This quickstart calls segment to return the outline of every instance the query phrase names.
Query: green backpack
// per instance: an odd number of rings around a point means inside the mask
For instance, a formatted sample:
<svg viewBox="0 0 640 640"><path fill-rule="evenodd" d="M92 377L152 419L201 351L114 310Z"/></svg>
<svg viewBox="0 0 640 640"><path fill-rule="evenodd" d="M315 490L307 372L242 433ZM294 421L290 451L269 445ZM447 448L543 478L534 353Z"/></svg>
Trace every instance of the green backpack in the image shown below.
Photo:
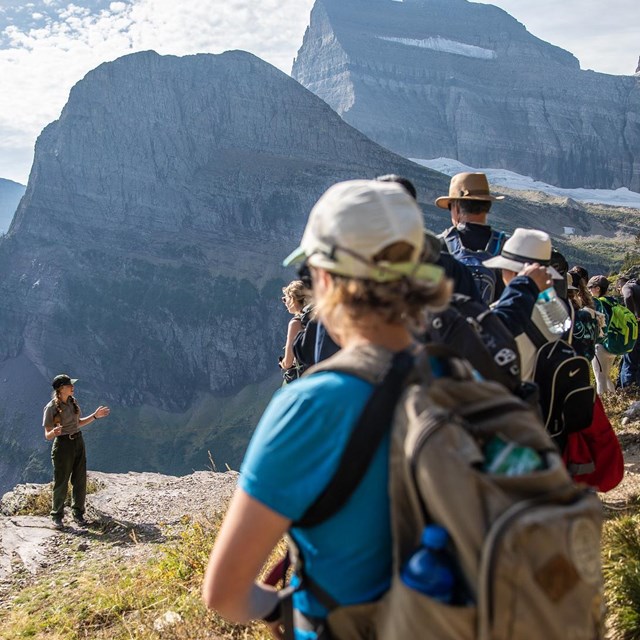
<svg viewBox="0 0 640 640"><path fill-rule="evenodd" d="M633 350L638 337L638 321L633 312L624 305L609 296L595 298L599 311L605 314L606 320L606 325L604 329L604 338L602 343L605 349L610 353L616 355L622 355Z"/></svg>

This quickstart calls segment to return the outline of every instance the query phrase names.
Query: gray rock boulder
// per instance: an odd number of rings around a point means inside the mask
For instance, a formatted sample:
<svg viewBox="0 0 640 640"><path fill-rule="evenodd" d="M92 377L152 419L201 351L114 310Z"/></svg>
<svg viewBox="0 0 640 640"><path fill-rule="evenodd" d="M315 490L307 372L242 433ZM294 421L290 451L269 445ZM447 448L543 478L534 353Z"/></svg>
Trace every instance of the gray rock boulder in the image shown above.
<svg viewBox="0 0 640 640"><path fill-rule="evenodd" d="M518 22L498 7L459 0L317 0L291 75L327 102L348 122L379 143L409 158L451 157L469 165L505 168L564 187L628 188L640 191L640 85L634 76L615 76L581 70L576 57L533 36Z"/></svg>

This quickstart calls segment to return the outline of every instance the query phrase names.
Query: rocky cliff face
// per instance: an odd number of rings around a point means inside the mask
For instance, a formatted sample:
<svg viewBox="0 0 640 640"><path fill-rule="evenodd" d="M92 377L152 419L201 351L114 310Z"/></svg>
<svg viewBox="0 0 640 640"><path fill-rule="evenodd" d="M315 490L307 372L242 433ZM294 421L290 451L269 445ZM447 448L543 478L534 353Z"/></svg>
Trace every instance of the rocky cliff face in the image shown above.
<svg viewBox="0 0 640 640"><path fill-rule="evenodd" d="M8 229L15 213L19 202L26 189L23 185L12 181L0 178L0 234L5 233Z"/></svg>
<svg viewBox="0 0 640 640"><path fill-rule="evenodd" d="M175 58L148 52L128 56L96 68L74 87L59 120L46 127L38 141L29 184L7 235L0 239L0 463L0 491L20 481L46 480L50 475L47 446L42 437L42 409L51 392L49 380L62 371L80 378L75 395L86 414L102 402L111 405L112 415L84 430L90 468L109 472L146 471L181 474L212 466L237 468L261 410L280 382L276 361L285 339L287 315L280 301L280 287L295 276L279 265L299 240L308 211L322 192L335 181L395 172L415 181L429 226L438 231L448 226L448 215L432 205L434 197L447 193L449 179L387 151L344 122L328 105L289 77L250 54L240 52ZM557 235L566 224L583 234L613 235L620 224L570 204L519 201L509 198L496 207L491 219L501 228L537 224ZM592 260L581 254L580 261L590 267Z"/></svg>
<svg viewBox="0 0 640 640"><path fill-rule="evenodd" d="M640 191L640 87L637 78L612 76L580 69L576 57L529 34L524 26L497 7L457 0L317 0L312 11L310 24L293 67L292 75L333 107L345 120L384 146L406 156L417 158L450 157L473 166L503 167L561 186L615 188L623 186Z"/></svg>
<svg viewBox="0 0 640 640"><path fill-rule="evenodd" d="M287 315L280 301L280 287L296 275L281 268L281 260L297 245L310 206L329 185L338 180L396 172L410 175L429 199L446 189L447 179L389 153L346 124L328 106L289 77L251 55L242 52L175 58L146 52L100 66L74 87L59 120L46 127L38 141L28 188L7 236L0 241L0 296L0 440L5 452L0 459L0 486L6 487L20 478L43 478L49 473L40 425L52 375L66 371L81 379L76 392L82 408L90 413L100 401L111 404L113 416L86 432L91 467L119 471L150 469L182 473L208 465L208 449L218 465L238 464L259 410L278 383L277 357L285 340Z"/></svg>

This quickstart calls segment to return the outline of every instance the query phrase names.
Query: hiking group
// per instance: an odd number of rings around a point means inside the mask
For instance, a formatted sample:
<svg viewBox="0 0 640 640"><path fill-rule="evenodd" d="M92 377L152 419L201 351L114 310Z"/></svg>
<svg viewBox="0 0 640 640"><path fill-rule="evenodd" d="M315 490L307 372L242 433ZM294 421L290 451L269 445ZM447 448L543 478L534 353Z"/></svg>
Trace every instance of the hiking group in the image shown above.
<svg viewBox="0 0 640 640"><path fill-rule="evenodd" d="M589 362L607 372L613 356L623 355L619 386L639 383L636 309L640 310L640 284L620 282L626 304L606 296L605 276L589 279L582 266L571 269L543 230L517 228L510 237L487 224L490 206L502 197L492 195L484 173L465 173L452 177L448 196L437 198L436 205L450 212L452 227L439 237L425 229L413 184L395 175L340 183L330 188L312 208L300 245L283 263L297 266L299 278L283 289L283 301L292 315L282 360L284 383L265 410L248 447L236 489L210 557L203 584L204 603L232 621L265 620L275 638L303 640L431 639L603 638L603 600L600 556L601 504L594 490L606 491L621 481L623 466L619 445L590 379ZM261 581L257 578L284 534L290 551Z"/></svg>

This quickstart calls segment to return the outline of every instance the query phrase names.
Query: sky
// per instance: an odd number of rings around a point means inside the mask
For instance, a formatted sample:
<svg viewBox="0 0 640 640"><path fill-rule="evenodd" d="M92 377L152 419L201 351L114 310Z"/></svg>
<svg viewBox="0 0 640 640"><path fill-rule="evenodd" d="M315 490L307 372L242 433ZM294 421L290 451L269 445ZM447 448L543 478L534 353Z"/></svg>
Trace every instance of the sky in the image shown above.
<svg viewBox="0 0 640 640"><path fill-rule="evenodd" d="M219 53L231 49L245 49L288 73L304 34L314 0L73 0L34 0L27 2L0 0L0 176L26 184L33 157L33 147L40 130L58 117L73 85L99 64L136 51L153 49L162 54L185 55L204 52ZM629 75L634 74L640 53L640 0L497 0L483 3L500 6L525 25L532 34L573 52L580 60L582 68L608 73Z"/></svg>

